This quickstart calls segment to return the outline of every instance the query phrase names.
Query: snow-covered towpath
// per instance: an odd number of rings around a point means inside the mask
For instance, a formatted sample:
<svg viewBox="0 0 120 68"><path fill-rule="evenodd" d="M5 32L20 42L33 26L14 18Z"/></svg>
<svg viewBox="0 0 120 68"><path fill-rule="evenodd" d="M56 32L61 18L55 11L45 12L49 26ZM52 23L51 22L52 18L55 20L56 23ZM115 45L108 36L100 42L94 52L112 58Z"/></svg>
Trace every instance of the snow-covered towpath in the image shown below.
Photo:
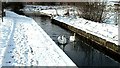
<svg viewBox="0 0 120 68"><path fill-rule="evenodd" d="M6 11L6 17L3 18L4 22L0 22L0 28L1 32L0 39L0 66L32 66L30 65L37 66L76 66L72 61L53 41L45 32L34 20L25 16L22 16L10 11Z"/></svg>

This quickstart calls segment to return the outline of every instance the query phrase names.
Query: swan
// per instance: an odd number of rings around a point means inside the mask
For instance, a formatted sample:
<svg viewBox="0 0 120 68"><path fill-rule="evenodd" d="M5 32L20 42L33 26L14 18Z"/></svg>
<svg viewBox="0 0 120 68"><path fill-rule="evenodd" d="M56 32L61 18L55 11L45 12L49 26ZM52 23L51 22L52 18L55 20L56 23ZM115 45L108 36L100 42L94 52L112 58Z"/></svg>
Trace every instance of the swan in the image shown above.
<svg viewBox="0 0 120 68"><path fill-rule="evenodd" d="M67 39L66 39L65 35L61 35L63 36L59 36L57 39L59 44L63 45L67 43Z"/></svg>
<svg viewBox="0 0 120 68"><path fill-rule="evenodd" d="M74 33L74 36L70 36L70 42L74 42L75 41L75 37L76 33Z"/></svg>

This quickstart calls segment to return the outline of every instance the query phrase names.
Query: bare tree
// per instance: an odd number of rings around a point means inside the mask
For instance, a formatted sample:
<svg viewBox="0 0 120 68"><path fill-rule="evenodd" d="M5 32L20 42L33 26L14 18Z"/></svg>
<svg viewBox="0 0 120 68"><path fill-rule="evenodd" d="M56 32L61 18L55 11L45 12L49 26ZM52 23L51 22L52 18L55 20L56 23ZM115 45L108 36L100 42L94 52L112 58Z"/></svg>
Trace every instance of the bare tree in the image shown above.
<svg viewBox="0 0 120 68"><path fill-rule="evenodd" d="M12 9L10 10L15 12L16 12L16 13L24 15L23 11L21 11L19 10L24 8L24 3L20 2L3 2L2 5L3 9L8 8Z"/></svg>
<svg viewBox="0 0 120 68"><path fill-rule="evenodd" d="M106 2L81 2L77 4L76 3L76 7L78 7L80 12L82 12L82 14L80 16L86 19L98 22L102 22L102 16L104 11L106 7Z"/></svg>

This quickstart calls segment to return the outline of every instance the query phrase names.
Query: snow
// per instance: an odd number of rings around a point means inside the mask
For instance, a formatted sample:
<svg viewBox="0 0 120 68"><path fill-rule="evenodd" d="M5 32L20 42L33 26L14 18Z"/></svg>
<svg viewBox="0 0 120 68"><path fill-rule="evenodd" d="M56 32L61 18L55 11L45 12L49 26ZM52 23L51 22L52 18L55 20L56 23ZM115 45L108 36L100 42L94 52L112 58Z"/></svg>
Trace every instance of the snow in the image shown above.
<svg viewBox="0 0 120 68"><path fill-rule="evenodd" d="M72 18L72 19L69 17L58 16L54 17L54 19L67 24L72 26L78 29L80 29L87 32L88 33L92 34L99 37L111 42L116 43L114 44L118 45L118 26L108 24L95 22L81 18L77 17L78 18Z"/></svg>
<svg viewBox="0 0 120 68"><path fill-rule="evenodd" d="M0 19L0 68L1 66L2 62L1 64L3 57L4 59L4 54L8 44L11 34L13 26L13 22L12 24L13 20L11 19L7 20L5 17L3 23L1 17ZM5 22L6 21L8 22Z"/></svg>
<svg viewBox="0 0 120 68"><path fill-rule="evenodd" d="M52 16L56 16L57 14L61 16L64 16L65 12L66 14L69 8L69 13L70 15L74 15L78 13L78 12L74 10L78 9L76 7L66 6L47 6L33 5L26 5L24 9L24 12L27 13L38 13L43 14L44 12L45 15Z"/></svg>
<svg viewBox="0 0 120 68"><path fill-rule="evenodd" d="M76 66L72 61L53 41L45 32L33 19L25 16L19 15L13 12L9 11L6 10L6 17L3 18L4 21L2 22L0 22L0 28L1 32L0 39L0 67L3 66L36 66Z"/></svg>
<svg viewBox="0 0 120 68"><path fill-rule="evenodd" d="M66 11L61 9L60 9L56 11L55 9L51 9L47 10L43 10L39 12L44 13L48 15L52 14L50 15L56 15L58 12L58 15L62 15L66 13Z"/></svg>

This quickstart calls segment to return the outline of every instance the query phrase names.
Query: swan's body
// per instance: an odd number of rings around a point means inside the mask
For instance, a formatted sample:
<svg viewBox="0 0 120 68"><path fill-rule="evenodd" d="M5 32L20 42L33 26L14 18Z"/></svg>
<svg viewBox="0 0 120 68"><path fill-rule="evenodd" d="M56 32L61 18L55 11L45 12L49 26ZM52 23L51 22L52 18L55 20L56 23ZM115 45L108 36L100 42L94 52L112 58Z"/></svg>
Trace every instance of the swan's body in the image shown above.
<svg viewBox="0 0 120 68"><path fill-rule="evenodd" d="M74 42L75 40L75 34L74 32L74 36L70 36L70 42Z"/></svg>
<svg viewBox="0 0 120 68"><path fill-rule="evenodd" d="M63 34L62 36L60 36L57 38L58 42L58 43L63 45L67 43L67 40Z"/></svg>

